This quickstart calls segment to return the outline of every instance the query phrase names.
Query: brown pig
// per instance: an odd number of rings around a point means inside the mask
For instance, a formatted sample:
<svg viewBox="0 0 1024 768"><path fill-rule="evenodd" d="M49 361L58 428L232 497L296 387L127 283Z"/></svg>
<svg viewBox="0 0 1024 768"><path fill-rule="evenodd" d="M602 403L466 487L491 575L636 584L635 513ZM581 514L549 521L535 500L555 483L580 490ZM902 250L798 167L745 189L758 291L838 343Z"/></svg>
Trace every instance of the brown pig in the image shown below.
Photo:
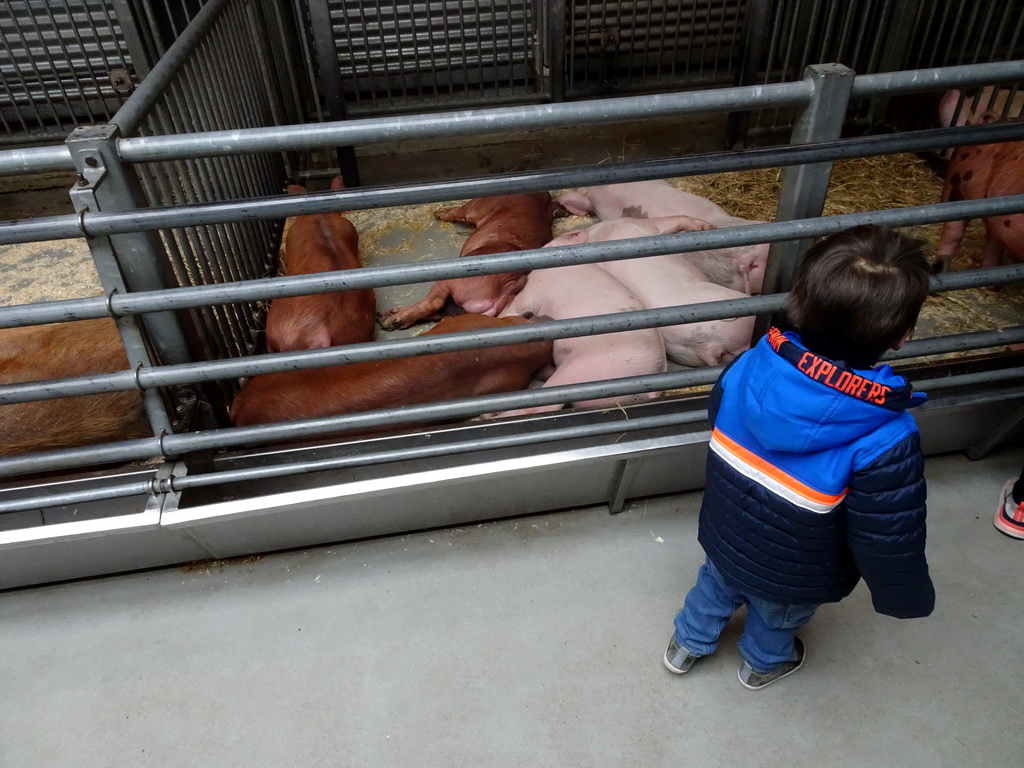
<svg viewBox="0 0 1024 768"><path fill-rule="evenodd" d="M1024 193L1024 140L992 144L954 148L949 161L941 201L973 200ZM1001 255L1005 253L1017 261L1024 261L1024 213L993 216L985 218L986 242L982 263L983 267L997 267ZM970 220L944 222L937 250L937 271L947 270ZM980 119L983 123L993 117L983 115ZM1022 122L1024 118L1017 117L1012 122Z"/></svg>
<svg viewBox="0 0 1024 768"><path fill-rule="evenodd" d="M319 348L374 340L376 301L372 287L338 292L279 298L272 301L266 318L266 340L268 352L280 352ZM358 233L349 220L339 212L297 216L291 224L285 242L284 273L289 276L359 268ZM304 194L306 189L296 184L288 187L290 194ZM343 188L339 177L331 184L334 191Z"/></svg>
<svg viewBox="0 0 1024 768"><path fill-rule="evenodd" d="M152 436L139 392L133 390L107 394L91 395L23 403L0 405L0 456L10 456L38 451L74 447L117 440ZM48 325L0 330L0 385L65 377L122 371L130 367L113 320L105 318Z"/></svg>
<svg viewBox="0 0 1024 768"><path fill-rule="evenodd" d="M403 405L409 405L525 389L535 372L551 364L552 344L549 340L434 354L423 356L364 362L324 368L265 374L254 377L241 388L230 410L233 423L238 426L344 414ZM443 319L426 334L449 333L507 326L529 322L521 317L491 318L471 313Z"/></svg>
<svg viewBox="0 0 1024 768"><path fill-rule="evenodd" d="M439 210L436 215L440 220L475 225L475 230L467 239L460 252L460 257L538 249L550 240L553 219L557 213L564 215L564 210L552 200L547 192L525 194L513 194L473 199L461 206ZM424 319L435 318L449 300L469 313L497 316L525 284L527 271L511 272L436 281L424 299L408 307L389 310L379 317L381 327L387 330L406 328Z"/></svg>

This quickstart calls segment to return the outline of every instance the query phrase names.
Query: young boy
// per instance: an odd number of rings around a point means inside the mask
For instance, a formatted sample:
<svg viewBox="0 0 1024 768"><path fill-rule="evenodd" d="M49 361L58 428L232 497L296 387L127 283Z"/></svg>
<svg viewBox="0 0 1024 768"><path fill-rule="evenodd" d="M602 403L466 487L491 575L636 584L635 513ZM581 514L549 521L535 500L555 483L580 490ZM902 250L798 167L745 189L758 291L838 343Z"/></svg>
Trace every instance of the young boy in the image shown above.
<svg viewBox="0 0 1024 768"><path fill-rule="evenodd" d="M747 619L738 648L744 660L739 670L740 684L755 691L798 670L805 660L804 646L795 634L821 603L840 601L864 578L877 612L899 618L927 617L934 608L934 592L925 558L925 483L918 431L907 409L925 400L887 365L873 367L885 351L902 347L910 337L929 288L930 269L920 242L878 226L860 226L829 237L810 248L795 275L786 311L796 333L774 329L724 371L711 394L709 416L713 427L698 537L707 557L677 619L663 662L675 674L686 673L696 660L715 651L724 625L741 605L747 605Z"/></svg>

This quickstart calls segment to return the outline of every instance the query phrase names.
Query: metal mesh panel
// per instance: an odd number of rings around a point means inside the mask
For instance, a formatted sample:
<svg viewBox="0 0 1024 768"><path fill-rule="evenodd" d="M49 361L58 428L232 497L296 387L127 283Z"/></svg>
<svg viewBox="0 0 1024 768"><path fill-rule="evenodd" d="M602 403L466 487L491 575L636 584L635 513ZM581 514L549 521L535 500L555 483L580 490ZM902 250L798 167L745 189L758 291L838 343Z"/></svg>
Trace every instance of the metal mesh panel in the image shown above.
<svg viewBox="0 0 1024 768"><path fill-rule="evenodd" d="M9 0L0 16L0 109L1 143L39 143L63 140L75 126L105 124L201 7L203 0Z"/></svg>
<svg viewBox="0 0 1024 768"><path fill-rule="evenodd" d="M285 62L296 58L282 39L278 4L265 0L261 3L230 3L214 23L138 130L139 135L162 135L265 126L295 121L299 112ZM282 226L281 221L257 221L181 228L159 232L178 284L184 286L263 278L276 270L276 250ZM160 206L264 196L281 193L286 171L282 156L265 154L194 159L138 165L137 169L149 206ZM236 303L192 310L197 349L192 351L199 360L250 355L259 347L262 324L262 309L257 303Z"/></svg>
<svg viewBox="0 0 1024 768"><path fill-rule="evenodd" d="M119 25L114 16L112 0L9 0L0 14L0 118L7 140L50 142L63 139L79 123L106 123L122 102L131 85L122 79L131 71L131 60Z"/></svg>
<svg viewBox="0 0 1024 768"><path fill-rule="evenodd" d="M1014 59L1024 57L1024 3L1018 0L965 3L965 2L922 3L915 20L915 37L909 52L909 67L930 67ZM1024 94L1021 90L1023 81L1015 85L972 90L955 106L950 123L960 123L970 120L969 113L978 114L988 111L1000 118L1020 116Z"/></svg>
<svg viewBox="0 0 1024 768"><path fill-rule="evenodd" d="M529 0L501 3L488 0L447 0L419 3L366 0L335 0L329 3L332 30L310 29L312 35L333 34L347 107L349 114L375 114L468 104L492 104L498 101L520 101L537 97L533 59L533 21Z"/></svg>
<svg viewBox="0 0 1024 768"><path fill-rule="evenodd" d="M1024 0L808 0L776 1L771 3L764 59L760 68L759 80L766 83L798 79L807 65L817 63L842 63L860 74L907 69L1007 60L1024 56ZM787 132L792 125L793 109L767 110L758 116L751 135ZM872 105L863 101L852 103L847 122L864 124L873 121Z"/></svg>
<svg viewBox="0 0 1024 768"><path fill-rule="evenodd" d="M567 93L572 96L596 95L601 93L673 87L690 87L732 84L741 30L742 0L644 0L623 3L591 1L567 3L568 16L566 57Z"/></svg>
<svg viewBox="0 0 1024 768"><path fill-rule="evenodd" d="M1020 58L1024 52L1022 29L1024 22L1024 3L1019 0L939 0L932 2L924 2L919 5L907 68L929 67L976 63Z"/></svg>

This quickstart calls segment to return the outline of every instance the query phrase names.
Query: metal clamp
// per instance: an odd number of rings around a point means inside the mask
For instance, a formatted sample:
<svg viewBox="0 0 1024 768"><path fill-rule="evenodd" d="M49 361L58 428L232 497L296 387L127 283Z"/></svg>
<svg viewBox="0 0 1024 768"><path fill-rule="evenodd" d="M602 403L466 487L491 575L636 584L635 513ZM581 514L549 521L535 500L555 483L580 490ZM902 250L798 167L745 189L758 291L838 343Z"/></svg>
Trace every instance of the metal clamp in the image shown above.
<svg viewBox="0 0 1024 768"><path fill-rule="evenodd" d="M112 302L114 294L118 293L118 287L111 287L105 297L105 304L108 315L112 318L116 318L120 316L115 311Z"/></svg>

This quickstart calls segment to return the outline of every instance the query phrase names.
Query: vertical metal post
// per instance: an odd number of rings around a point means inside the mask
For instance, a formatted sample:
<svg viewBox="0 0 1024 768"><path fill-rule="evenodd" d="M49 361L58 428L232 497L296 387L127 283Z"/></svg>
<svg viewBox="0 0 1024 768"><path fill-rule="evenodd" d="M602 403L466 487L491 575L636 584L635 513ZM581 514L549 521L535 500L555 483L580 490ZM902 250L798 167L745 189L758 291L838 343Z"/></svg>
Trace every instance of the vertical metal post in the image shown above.
<svg viewBox="0 0 1024 768"><path fill-rule="evenodd" d="M617 514L622 512L632 482L638 473L641 461L640 457L630 457L619 462L610 489L608 506L610 514Z"/></svg>
<svg viewBox="0 0 1024 768"><path fill-rule="evenodd" d="M142 198L137 179L126 170L116 152L116 141L121 135L116 125L79 127L66 140L80 177L71 196L77 212L97 211L120 212L135 209ZM102 237L86 237L98 274L106 291L145 291L177 287L166 259L160 257L161 249L155 233L145 232ZM176 314L166 311L143 316L141 322L160 363L177 364L192 362L186 335ZM136 318L117 318L118 325L132 368L153 365L140 334ZM156 435L162 428L170 433L172 419L168 416L157 392L147 392L145 398L147 412ZM194 403L194 393L182 393L175 406L183 420L186 416L182 402Z"/></svg>
<svg viewBox="0 0 1024 768"><path fill-rule="evenodd" d="M327 0L310 0L308 6L311 24L311 31L314 38L320 85L322 89L330 121L341 121L347 119L347 115L329 6ZM356 187L360 185L358 169L354 147L337 147L337 154L340 172L346 187Z"/></svg>
<svg viewBox="0 0 1024 768"><path fill-rule="evenodd" d="M810 102L798 115L791 136L791 144L803 144L840 139L855 72L841 64L810 65L805 71L805 79L810 81L814 89ZM822 213L832 170L832 161L786 167L783 172L776 222L817 217ZM794 241L772 243L768 257L762 295L787 291L800 257L813 241L808 238ZM758 316L755 326L755 339L760 338L770 325L770 315Z"/></svg>
<svg viewBox="0 0 1024 768"><path fill-rule="evenodd" d="M733 85L742 86L754 84L759 73L765 44L769 34L769 11L771 0L749 0L746 6L746 13L744 17L741 48L743 57L737 70ZM745 143L750 116L750 111L729 113L727 128L727 147L734 149L742 149Z"/></svg>
<svg viewBox="0 0 1024 768"><path fill-rule="evenodd" d="M140 31L138 19L129 0L112 0L112 6L125 42L134 72L140 83L150 71L153 65L149 48L145 45L143 36Z"/></svg>
<svg viewBox="0 0 1024 768"><path fill-rule="evenodd" d="M566 0L549 0L541 3L542 7L546 6L547 16L547 25L541 28L546 29L548 39L543 49L547 51L548 87L551 101L557 103L564 101L566 88L565 73L566 4Z"/></svg>

